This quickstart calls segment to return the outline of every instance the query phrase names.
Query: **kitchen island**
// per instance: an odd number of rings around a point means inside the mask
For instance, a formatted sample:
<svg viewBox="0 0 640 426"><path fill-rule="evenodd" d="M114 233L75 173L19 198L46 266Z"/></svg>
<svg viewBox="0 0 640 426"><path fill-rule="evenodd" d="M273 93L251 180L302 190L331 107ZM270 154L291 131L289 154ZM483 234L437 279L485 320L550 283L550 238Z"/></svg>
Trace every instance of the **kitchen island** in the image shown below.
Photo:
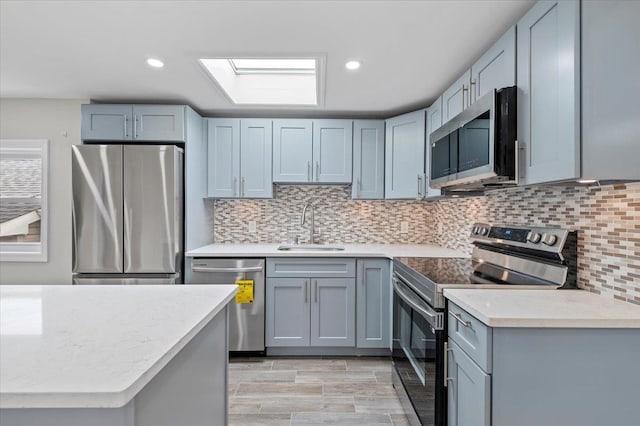
<svg viewBox="0 0 640 426"><path fill-rule="evenodd" d="M227 410L227 305L238 291L234 285L195 286L18 286L2 285L0 289L0 422L3 426L26 425L71 426L75 425L116 426L226 424Z"/></svg>

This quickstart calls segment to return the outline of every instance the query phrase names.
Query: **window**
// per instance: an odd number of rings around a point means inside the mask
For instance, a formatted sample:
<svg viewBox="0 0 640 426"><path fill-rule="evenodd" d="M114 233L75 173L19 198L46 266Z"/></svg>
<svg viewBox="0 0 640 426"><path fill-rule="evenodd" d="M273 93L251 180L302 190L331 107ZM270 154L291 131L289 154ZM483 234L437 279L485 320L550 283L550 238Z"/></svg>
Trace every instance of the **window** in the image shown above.
<svg viewBox="0 0 640 426"><path fill-rule="evenodd" d="M48 140L0 140L0 261L47 262L47 215Z"/></svg>
<svg viewBox="0 0 640 426"><path fill-rule="evenodd" d="M200 63L233 103L243 105L317 106L321 104L322 84L321 74L324 64L323 58L211 58L199 59Z"/></svg>

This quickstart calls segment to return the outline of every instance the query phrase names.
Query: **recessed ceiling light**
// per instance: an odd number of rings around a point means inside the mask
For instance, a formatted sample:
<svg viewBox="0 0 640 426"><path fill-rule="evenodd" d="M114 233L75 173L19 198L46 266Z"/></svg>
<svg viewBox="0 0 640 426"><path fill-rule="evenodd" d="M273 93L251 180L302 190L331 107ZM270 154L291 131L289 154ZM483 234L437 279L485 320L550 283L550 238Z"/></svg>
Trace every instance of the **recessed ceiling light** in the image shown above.
<svg viewBox="0 0 640 426"><path fill-rule="evenodd" d="M360 62L355 60L351 60L351 61L346 62L345 67L349 70L356 70L360 68Z"/></svg>
<svg viewBox="0 0 640 426"><path fill-rule="evenodd" d="M319 93L318 81L320 77L321 65L321 59L311 57L303 58L205 58L199 59L200 63L222 89L234 104L243 105L301 105L314 106L318 105Z"/></svg>
<svg viewBox="0 0 640 426"><path fill-rule="evenodd" d="M163 61L160 60L155 58L151 58L147 59L147 64L152 67L155 68L162 68L164 65Z"/></svg>
<svg viewBox="0 0 640 426"><path fill-rule="evenodd" d="M581 179L577 180L577 183L582 184L590 184L595 183L598 181L595 179Z"/></svg>

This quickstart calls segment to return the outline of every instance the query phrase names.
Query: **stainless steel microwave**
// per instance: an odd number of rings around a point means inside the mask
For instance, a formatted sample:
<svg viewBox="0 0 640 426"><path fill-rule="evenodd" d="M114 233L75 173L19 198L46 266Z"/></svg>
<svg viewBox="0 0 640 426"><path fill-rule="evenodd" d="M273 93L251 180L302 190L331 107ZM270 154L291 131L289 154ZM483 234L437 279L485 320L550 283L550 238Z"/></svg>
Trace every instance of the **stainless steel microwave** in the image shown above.
<svg viewBox="0 0 640 426"><path fill-rule="evenodd" d="M430 135L430 183L433 188L441 188L445 190L475 190L489 187L515 185L518 180L518 162L519 152L516 131L517 118L516 99L517 88L514 86L491 91L478 100L470 107L450 120Z"/></svg>

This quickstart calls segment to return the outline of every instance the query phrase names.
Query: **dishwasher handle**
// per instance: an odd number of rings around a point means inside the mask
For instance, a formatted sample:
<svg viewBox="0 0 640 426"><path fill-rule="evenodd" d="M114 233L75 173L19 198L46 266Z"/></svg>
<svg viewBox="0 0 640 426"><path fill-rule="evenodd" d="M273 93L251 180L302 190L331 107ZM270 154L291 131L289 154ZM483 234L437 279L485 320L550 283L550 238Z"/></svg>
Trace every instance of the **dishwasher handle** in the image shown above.
<svg viewBox="0 0 640 426"><path fill-rule="evenodd" d="M254 267L210 267L192 266L191 270L194 272L217 273L215 272L224 273L231 273L254 272L262 272L264 268L260 266Z"/></svg>

